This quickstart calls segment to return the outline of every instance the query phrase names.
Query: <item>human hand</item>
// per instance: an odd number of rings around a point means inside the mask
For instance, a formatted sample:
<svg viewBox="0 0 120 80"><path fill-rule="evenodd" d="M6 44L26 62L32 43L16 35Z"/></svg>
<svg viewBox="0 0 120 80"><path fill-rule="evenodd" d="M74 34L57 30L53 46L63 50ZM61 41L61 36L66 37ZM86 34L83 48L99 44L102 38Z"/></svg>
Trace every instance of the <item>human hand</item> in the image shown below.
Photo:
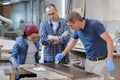
<svg viewBox="0 0 120 80"><path fill-rule="evenodd" d="M62 36L67 36L68 35L68 31L64 31L66 32L63 32Z"/></svg>
<svg viewBox="0 0 120 80"><path fill-rule="evenodd" d="M15 62L17 61L12 61L12 62L11 66L12 70L18 71L18 69L19 65Z"/></svg>
<svg viewBox="0 0 120 80"><path fill-rule="evenodd" d="M115 68L114 64L112 59L107 59L106 66L106 70L109 72L113 71Z"/></svg>
<svg viewBox="0 0 120 80"><path fill-rule="evenodd" d="M61 59L62 61L62 58L66 55L63 53L58 53L55 57L55 63L58 63Z"/></svg>

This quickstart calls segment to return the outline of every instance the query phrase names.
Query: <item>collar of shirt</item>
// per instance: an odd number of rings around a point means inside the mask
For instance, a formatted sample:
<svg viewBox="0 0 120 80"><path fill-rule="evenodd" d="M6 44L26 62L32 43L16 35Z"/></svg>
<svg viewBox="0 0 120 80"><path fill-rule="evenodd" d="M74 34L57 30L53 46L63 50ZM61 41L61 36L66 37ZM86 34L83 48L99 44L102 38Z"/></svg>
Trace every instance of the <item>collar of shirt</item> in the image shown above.
<svg viewBox="0 0 120 80"><path fill-rule="evenodd" d="M53 26L51 19L49 17L48 21L49 25L51 25L52 28ZM58 17L59 26L61 26L60 19Z"/></svg>

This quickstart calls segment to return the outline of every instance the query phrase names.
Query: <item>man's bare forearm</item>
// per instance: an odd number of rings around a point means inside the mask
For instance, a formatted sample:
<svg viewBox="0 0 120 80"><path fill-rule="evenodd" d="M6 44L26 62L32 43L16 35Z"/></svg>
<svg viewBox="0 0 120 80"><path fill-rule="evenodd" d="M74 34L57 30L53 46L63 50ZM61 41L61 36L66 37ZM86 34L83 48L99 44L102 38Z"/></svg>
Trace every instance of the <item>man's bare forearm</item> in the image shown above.
<svg viewBox="0 0 120 80"><path fill-rule="evenodd" d="M62 52L65 54L67 54L76 44L78 40L77 39L75 40L71 40L68 44L64 51Z"/></svg>

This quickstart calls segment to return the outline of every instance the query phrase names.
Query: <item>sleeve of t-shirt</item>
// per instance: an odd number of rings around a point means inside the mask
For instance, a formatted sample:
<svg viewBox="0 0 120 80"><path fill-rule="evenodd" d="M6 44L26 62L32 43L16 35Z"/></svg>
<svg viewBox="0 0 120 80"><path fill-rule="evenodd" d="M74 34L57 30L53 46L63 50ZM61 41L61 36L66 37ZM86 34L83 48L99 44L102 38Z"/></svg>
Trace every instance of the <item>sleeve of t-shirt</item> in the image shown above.
<svg viewBox="0 0 120 80"><path fill-rule="evenodd" d="M78 36L76 31L75 30L73 34L72 35L73 40L74 39L78 39Z"/></svg>
<svg viewBox="0 0 120 80"><path fill-rule="evenodd" d="M94 29L97 34L100 35L106 31L103 24L98 21L97 20L94 24Z"/></svg>

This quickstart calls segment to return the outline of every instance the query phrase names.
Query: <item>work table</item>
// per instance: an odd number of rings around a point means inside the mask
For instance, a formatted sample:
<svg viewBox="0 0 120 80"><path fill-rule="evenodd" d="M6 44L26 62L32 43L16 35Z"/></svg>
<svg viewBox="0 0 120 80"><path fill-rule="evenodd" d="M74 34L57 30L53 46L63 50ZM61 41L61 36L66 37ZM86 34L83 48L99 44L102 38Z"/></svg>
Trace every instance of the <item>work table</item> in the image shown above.
<svg viewBox="0 0 120 80"><path fill-rule="evenodd" d="M98 80L99 78L99 76L91 73L86 72L83 70L74 68L60 64L48 63L44 63L46 64L39 64L35 65L33 64L29 64L21 65L21 66L18 71L17 73L17 71L13 71L10 69L5 69L4 71L5 75L9 75L10 76L10 80L14 80L15 76L15 74L30 74L34 73L41 76L42 77L36 77L38 78L42 78L44 80L88 80L86 79L93 80ZM45 71L36 71L32 69L36 67L42 67L46 69ZM27 80L29 80L28 78Z"/></svg>
<svg viewBox="0 0 120 80"><path fill-rule="evenodd" d="M119 80L120 78L119 73L120 75L120 67L119 69L120 65L120 62L119 64L120 60L120 53L113 53L113 59L115 66L115 70L112 72L111 73L112 76L115 77L115 80ZM73 48L70 52L70 55L73 55L71 56L70 57L71 60L76 58L83 57L85 58L85 49L83 47L77 48L79 47L77 47Z"/></svg>
<svg viewBox="0 0 120 80"><path fill-rule="evenodd" d="M76 51L85 53L85 49L82 47L75 47L70 51ZM114 56L120 56L120 53L113 53Z"/></svg>

